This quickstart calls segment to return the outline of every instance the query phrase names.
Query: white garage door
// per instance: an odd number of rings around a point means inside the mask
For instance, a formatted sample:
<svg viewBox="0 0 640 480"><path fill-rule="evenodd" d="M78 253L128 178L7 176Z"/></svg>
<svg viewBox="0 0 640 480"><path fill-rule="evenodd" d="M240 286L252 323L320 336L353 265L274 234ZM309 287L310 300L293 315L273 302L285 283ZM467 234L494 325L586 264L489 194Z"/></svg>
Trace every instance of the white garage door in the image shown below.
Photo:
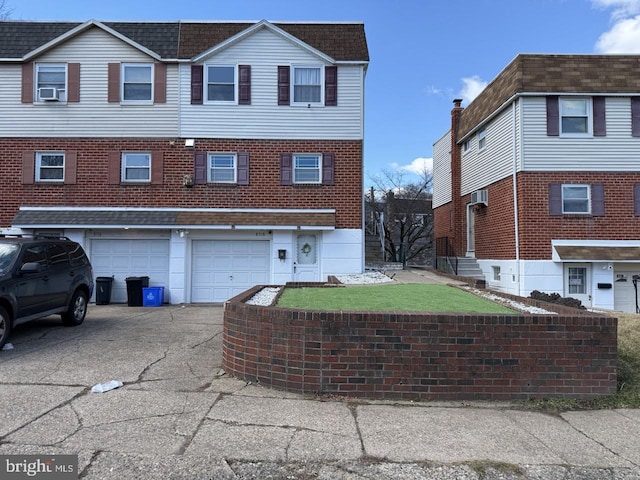
<svg viewBox="0 0 640 480"><path fill-rule="evenodd" d="M630 313L635 313L636 309L636 292L633 283L633 275L640 275L640 264L616 264L614 272L614 309L617 310Z"/></svg>
<svg viewBox="0 0 640 480"><path fill-rule="evenodd" d="M270 280L269 255L270 247L269 241L231 241L209 240L195 240L192 244L192 269L191 302L199 303L223 302L244 291L258 284L268 284Z"/></svg>
<svg viewBox="0 0 640 480"><path fill-rule="evenodd" d="M128 240L120 239L114 240L96 239L91 241L91 260L94 271L96 277L104 276L108 277L115 276L112 289L111 302L116 303L127 303L126 278L131 277L148 276L150 286L165 286L165 302L168 302L169 260L169 240Z"/></svg>

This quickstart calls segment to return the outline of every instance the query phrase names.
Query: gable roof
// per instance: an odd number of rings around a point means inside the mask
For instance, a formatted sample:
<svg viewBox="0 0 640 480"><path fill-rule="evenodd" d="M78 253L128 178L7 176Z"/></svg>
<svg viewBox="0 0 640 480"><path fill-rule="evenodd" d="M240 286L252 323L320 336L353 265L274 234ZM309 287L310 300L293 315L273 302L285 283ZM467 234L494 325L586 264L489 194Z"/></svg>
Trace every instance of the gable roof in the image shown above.
<svg viewBox="0 0 640 480"><path fill-rule="evenodd" d="M546 54L520 54L501 71L495 79L462 111L458 132L458 141L475 129L489 117L501 109L503 105L515 96L521 94L564 94L571 93L594 94L640 94L640 55L568 55Z"/></svg>
<svg viewBox="0 0 640 480"><path fill-rule="evenodd" d="M162 60L189 60L254 26L256 22L98 22L92 20L84 23L72 22L39 22L5 21L0 22L0 59L20 61L36 50L57 40L63 41L73 30L83 26L109 29L125 37L133 44L153 52ZM338 61L369 62L369 57L363 23L274 23L273 25L293 36L300 41Z"/></svg>

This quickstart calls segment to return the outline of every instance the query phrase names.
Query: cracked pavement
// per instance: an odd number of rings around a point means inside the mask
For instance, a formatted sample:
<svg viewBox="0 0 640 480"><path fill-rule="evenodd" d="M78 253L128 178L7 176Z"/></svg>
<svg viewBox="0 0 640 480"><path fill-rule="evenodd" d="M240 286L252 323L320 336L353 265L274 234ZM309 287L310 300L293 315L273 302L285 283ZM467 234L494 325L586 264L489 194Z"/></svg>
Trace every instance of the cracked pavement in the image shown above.
<svg viewBox="0 0 640 480"><path fill-rule="evenodd" d="M577 411L555 415L519 410L506 403L470 402L401 403L354 401L299 395L268 389L232 378L221 372L223 307L211 305L148 308L119 305L92 306L84 324L74 328L62 327L57 316L17 327L11 339L15 349L0 352L0 454L78 454L81 479L350 479L561 479L640 480L640 410ZM91 393L92 385L120 379L125 386L101 394Z"/></svg>

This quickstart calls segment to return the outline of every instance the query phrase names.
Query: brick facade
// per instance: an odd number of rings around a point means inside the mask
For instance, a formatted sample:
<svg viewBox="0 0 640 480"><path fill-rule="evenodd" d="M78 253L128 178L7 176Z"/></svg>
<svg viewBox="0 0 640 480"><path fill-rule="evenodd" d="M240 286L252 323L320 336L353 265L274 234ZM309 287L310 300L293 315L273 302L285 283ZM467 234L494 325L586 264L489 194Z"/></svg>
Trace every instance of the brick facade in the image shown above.
<svg viewBox="0 0 640 480"><path fill-rule="evenodd" d="M439 400L509 400L561 396L581 399L613 394L616 390L616 359L617 319L564 308L560 315L487 315L435 314L419 312L332 312L306 311L249 305L242 303L263 287L259 286L230 300L225 306L223 337L223 367L225 371L246 381L257 381L264 385L300 393L329 394L376 399Z"/></svg>
<svg viewBox="0 0 640 480"><path fill-rule="evenodd" d="M606 240L637 240L640 229L640 217L634 215L634 207L633 196L635 183L640 183L640 172L522 172L517 175L519 200L520 255L522 260L551 259L552 252L551 239ZM560 215L554 216L549 214L549 183L582 184L604 184L605 216L579 215ZM492 220L492 228L496 228L498 224L497 220Z"/></svg>
<svg viewBox="0 0 640 480"><path fill-rule="evenodd" d="M191 188L183 187L183 176L194 172L194 149L184 148L184 139L166 138L84 138L80 139L48 138L6 138L0 140L0 177L13 188L4 191L3 208L0 212L0 227L8 227L20 206L75 206L175 208L260 208L319 209L336 208L336 228L362 228L362 141L316 141L208 139L196 139L196 150L216 152L249 152L250 158L249 185L196 185ZM284 186L280 184L280 154L284 152L334 153L335 157L334 185L304 185ZM163 181L158 184L109 184L109 153L124 151L163 152ZM69 151L77 153L77 168L75 184L32 183L23 185L23 154L36 151Z"/></svg>

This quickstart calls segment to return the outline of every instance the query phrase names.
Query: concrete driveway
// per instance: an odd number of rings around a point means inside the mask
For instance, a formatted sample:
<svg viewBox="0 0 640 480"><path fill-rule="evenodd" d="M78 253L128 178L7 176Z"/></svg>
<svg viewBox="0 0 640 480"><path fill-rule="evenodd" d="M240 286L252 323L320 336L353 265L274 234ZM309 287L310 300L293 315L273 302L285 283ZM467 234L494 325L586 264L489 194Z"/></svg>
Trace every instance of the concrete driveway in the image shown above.
<svg viewBox="0 0 640 480"><path fill-rule="evenodd" d="M166 306L154 308L92 305L84 325L73 328L62 327L57 316L16 328L10 341L15 349L0 351L0 455L16 454L79 455L79 478L94 479L415 479L528 479L549 478L640 479L640 412L636 410L567 413L557 416L516 410L505 404L385 403L344 401L286 394L229 378L221 370L223 308L219 306ZM120 379L125 386L105 393L91 393L91 385Z"/></svg>

